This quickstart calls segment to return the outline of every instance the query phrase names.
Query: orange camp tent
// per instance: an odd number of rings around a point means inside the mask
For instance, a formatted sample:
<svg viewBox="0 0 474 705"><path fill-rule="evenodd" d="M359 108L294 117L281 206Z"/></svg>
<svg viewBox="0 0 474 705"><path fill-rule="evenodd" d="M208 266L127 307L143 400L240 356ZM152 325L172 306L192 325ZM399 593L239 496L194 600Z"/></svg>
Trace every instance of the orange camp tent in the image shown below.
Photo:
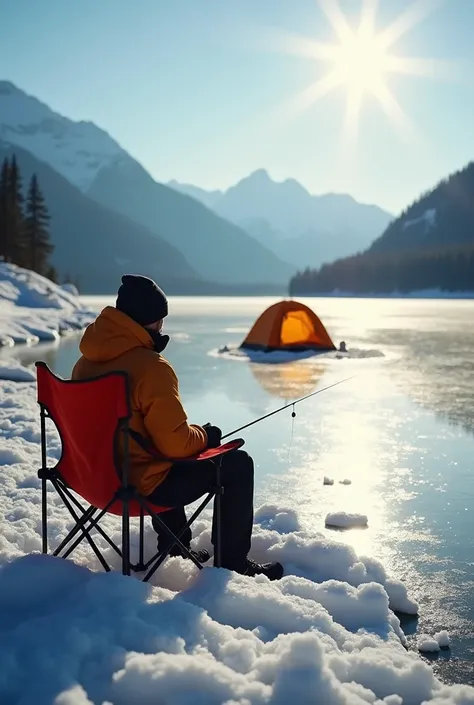
<svg viewBox="0 0 474 705"><path fill-rule="evenodd" d="M297 351L310 350L318 350L322 351L335 350L335 346L325 328L316 314L307 306L299 302L291 300L283 300L267 308L258 318L240 347L242 349L259 350L268 352L279 350Z"/></svg>

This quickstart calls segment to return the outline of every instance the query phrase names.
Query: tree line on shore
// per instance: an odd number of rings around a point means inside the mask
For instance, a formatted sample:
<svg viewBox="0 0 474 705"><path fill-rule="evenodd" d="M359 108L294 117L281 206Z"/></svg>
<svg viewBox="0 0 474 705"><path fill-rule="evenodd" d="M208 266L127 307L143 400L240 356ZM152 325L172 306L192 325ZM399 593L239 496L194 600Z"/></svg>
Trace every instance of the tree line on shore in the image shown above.
<svg viewBox="0 0 474 705"><path fill-rule="evenodd" d="M49 224L51 218L36 174L32 175L24 195L21 174L15 155L4 158L0 171L0 257L3 261L17 265L36 272L56 282L58 278L57 273L50 262L50 257L54 249L50 237Z"/></svg>
<svg viewBox="0 0 474 705"><path fill-rule="evenodd" d="M339 260L331 264L326 264L317 269L308 268L297 273L290 281L290 295L305 295L329 293L339 291L354 294L375 294L408 293L417 291L438 289L445 292L465 292L474 290L474 245L463 245L438 248L421 251L398 253L382 253L368 252Z"/></svg>

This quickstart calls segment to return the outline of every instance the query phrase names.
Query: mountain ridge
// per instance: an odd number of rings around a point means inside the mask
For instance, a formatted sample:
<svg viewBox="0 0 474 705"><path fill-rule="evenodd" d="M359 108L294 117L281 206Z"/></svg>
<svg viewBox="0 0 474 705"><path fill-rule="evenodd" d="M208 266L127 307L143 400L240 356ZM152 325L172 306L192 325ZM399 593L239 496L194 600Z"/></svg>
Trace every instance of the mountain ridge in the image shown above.
<svg viewBox="0 0 474 705"><path fill-rule="evenodd" d="M155 181L145 168L124 149L106 132L91 122L76 122L60 115L36 98L27 94L10 82L4 81L0 83L0 139L4 142L20 147L51 167L87 196L108 209L128 218L179 250L201 279L238 286L286 284L297 267L284 261L242 229L188 196Z"/></svg>
<svg viewBox="0 0 474 705"><path fill-rule="evenodd" d="M195 271L178 250L149 230L125 217L107 209L88 197L46 163L39 160L31 153L19 147L0 141L0 162L15 155L19 166L24 190L33 173L37 175L40 187L51 216L50 231L54 250L50 258L52 263L63 275L67 273L80 280L83 293L106 293L114 290L125 268L139 270L159 278L165 276L173 286L180 280L189 282L197 279ZM169 275L170 270L174 271L174 277Z"/></svg>
<svg viewBox="0 0 474 705"><path fill-rule="evenodd" d="M352 254L366 248L387 226L394 216L373 204L361 204L349 194L338 194L330 193L318 195L311 194L302 184L292 177L279 181L273 180L266 169L259 168L225 190L207 191L193 185L181 184L175 180L169 182L169 186L200 201L220 215L243 228L267 247L271 247L277 256L299 267L321 263L346 254Z"/></svg>
<svg viewBox="0 0 474 705"><path fill-rule="evenodd" d="M425 290L458 291L474 291L474 165L472 160L464 168L452 173L408 206L366 250L357 256L339 259L327 266L298 273L290 282L290 290L295 294L328 293L336 290L360 294L390 293L397 292L408 293Z"/></svg>
<svg viewBox="0 0 474 705"><path fill-rule="evenodd" d="M9 81L0 81L0 139L5 142L16 144L31 153L41 161L49 163L54 169L81 190L86 190L98 171L106 161L117 157L125 153L121 146L107 132L90 121L74 121L52 110L48 104L22 90Z"/></svg>

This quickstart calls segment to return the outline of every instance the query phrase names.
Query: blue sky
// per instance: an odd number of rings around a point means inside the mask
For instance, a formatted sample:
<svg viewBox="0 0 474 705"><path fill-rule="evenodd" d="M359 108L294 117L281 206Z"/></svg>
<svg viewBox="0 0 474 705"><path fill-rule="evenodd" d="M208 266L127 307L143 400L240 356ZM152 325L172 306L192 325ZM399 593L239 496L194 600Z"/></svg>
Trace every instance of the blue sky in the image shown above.
<svg viewBox="0 0 474 705"><path fill-rule="evenodd" d="M313 193L348 192L361 201L375 203L397 212L453 170L461 168L474 156L474 0L446 0L396 42L392 51L401 56L433 58L455 63L448 77L416 77L391 74L386 83L415 128L410 134L398 131L371 95L364 98L356 148L348 152L341 142L347 87L342 85L291 120L280 120L281 105L328 72L328 65L312 58L291 55L279 49L281 36L289 34L323 42L335 42L335 33L316 0L69 0L0 0L0 78L10 80L70 118L91 120L108 131L161 182L174 178L208 188L225 188L257 168L265 167L276 180L294 176ZM413 2L406 0L379 0L376 29L385 27ZM339 0L350 22L356 26L363 0Z"/></svg>

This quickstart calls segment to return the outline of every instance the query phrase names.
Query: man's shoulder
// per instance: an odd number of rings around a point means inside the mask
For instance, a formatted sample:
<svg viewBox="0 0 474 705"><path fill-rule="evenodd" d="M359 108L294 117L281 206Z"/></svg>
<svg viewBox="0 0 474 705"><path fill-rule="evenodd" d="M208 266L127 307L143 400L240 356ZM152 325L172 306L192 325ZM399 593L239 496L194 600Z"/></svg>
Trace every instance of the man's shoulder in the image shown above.
<svg viewBox="0 0 474 705"><path fill-rule="evenodd" d="M164 374L168 373L175 374L173 367L169 361L161 355L150 349L144 348L138 348L135 352L134 358L139 363L144 373L150 370L159 370Z"/></svg>

